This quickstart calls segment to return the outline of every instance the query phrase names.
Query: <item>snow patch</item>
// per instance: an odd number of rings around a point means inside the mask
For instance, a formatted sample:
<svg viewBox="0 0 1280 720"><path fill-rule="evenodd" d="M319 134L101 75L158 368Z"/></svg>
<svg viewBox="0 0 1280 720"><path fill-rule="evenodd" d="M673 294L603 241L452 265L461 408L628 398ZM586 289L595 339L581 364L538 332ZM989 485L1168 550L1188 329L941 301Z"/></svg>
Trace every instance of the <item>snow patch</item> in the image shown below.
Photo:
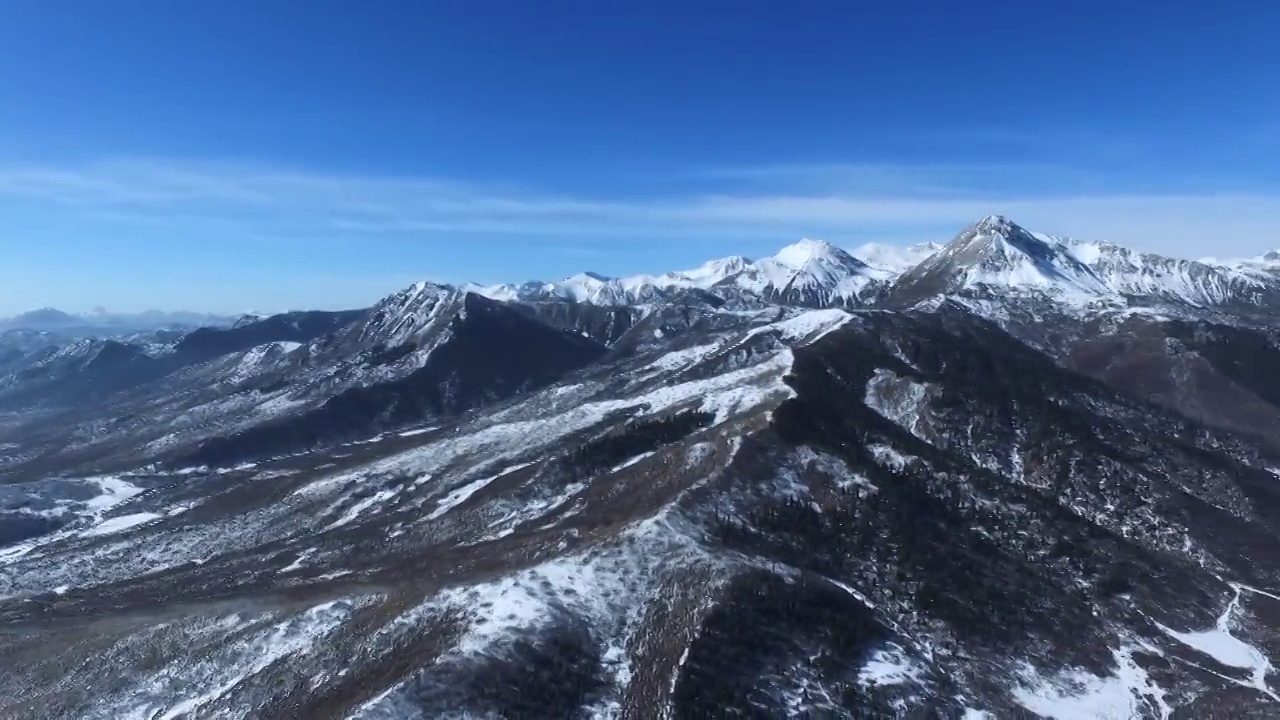
<svg viewBox="0 0 1280 720"><path fill-rule="evenodd" d="M899 685L909 683L918 683L927 672L928 669L911 659L903 648L892 643L875 653L859 672L859 681L865 686Z"/></svg>
<svg viewBox="0 0 1280 720"><path fill-rule="evenodd" d="M872 454L875 459L884 466L893 468L900 471L905 469L909 465L919 460L915 456L904 454L887 445L881 444L871 444L866 447Z"/></svg>
<svg viewBox="0 0 1280 720"><path fill-rule="evenodd" d="M277 571L281 574L292 572L303 568L306 560L316 553L316 548L306 548L303 552L299 553L295 560L289 565Z"/></svg>
<svg viewBox="0 0 1280 720"><path fill-rule="evenodd" d="M1250 686L1280 702L1280 697L1267 686L1266 677L1273 667L1263 651L1234 636L1231 631L1240 608L1243 586L1235 585L1234 596L1216 622L1213 629L1196 632L1179 632L1159 623L1155 624L1170 637L1187 646L1212 658L1226 667L1250 670Z"/></svg>
<svg viewBox="0 0 1280 720"><path fill-rule="evenodd" d="M84 479L90 483L95 484L101 489L101 494L85 503L85 508L92 511L100 511L108 509L123 502L128 499L140 494L143 490L139 487L114 476L104 476Z"/></svg>
<svg viewBox="0 0 1280 720"><path fill-rule="evenodd" d="M1129 644L1113 652L1116 668L1113 675L1102 678L1081 670L1068 671L1048 679L1029 666L1021 673L1023 683L1012 690L1015 701L1026 709L1053 720L1129 720L1155 708L1162 720L1172 717L1172 707L1168 704L1165 692L1134 659L1134 653L1144 648L1135 644Z"/></svg>
<svg viewBox="0 0 1280 720"><path fill-rule="evenodd" d="M644 608L661 585L660 578L672 568L687 568L704 557L695 544L668 524L652 518L629 527L615 543L581 554L558 557L492 582L447 590L392 622L395 627L413 626L422 618L450 612L459 614L470 623L455 645L438 663L471 657L503 653L514 640L551 625L559 613L567 609L590 623L602 647L602 658L611 688L590 712L592 717L621 717L621 700L633 677L628 646L643 621ZM386 717L398 703L396 691L360 708L359 717Z"/></svg>
<svg viewBox="0 0 1280 720"><path fill-rule="evenodd" d="M6 565L20 560L38 548L82 534L87 525L90 531L95 526L107 526L99 535L115 531L103 521L104 515L111 509L142 493L143 489L116 476L101 476L72 480L96 487L100 493L87 500L58 500L57 505L82 518L82 522L73 522L60 531L37 537L0 549L0 565ZM120 526L118 530L126 529Z"/></svg>
<svg viewBox="0 0 1280 720"><path fill-rule="evenodd" d="M865 404L887 419L897 424L921 439L925 439L922 429L922 417L931 388L929 384L915 381L882 368L877 370L867 384L864 399Z"/></svg>
<svg viewBox="0 0 1280 720"><path fill-rule="evenodd" d="M865 476L852 470L843 459L817 451L807 446L800 446L795 452L795 458L803 466L812 467L830 478L835 486L842 491L857 487L874 492L877 487Z"/></svg>
<svg viewBox="0 0 1280 720"><path fill-rule="evenodd" d="M397 494L399 490L383 489L373 495L361 500L351 507L337 520L327 526L324 530L331 530L351 522L372 506L380 504L393 497Z"/></svg>
<svg viewBox="0 0 1280 720"><path fill-rule="evenodd" d="M140 512L107 519L92 527L81 534L85 537L98 536L121 532L127 529L164 517L156 513L148 512Z"/></svg>

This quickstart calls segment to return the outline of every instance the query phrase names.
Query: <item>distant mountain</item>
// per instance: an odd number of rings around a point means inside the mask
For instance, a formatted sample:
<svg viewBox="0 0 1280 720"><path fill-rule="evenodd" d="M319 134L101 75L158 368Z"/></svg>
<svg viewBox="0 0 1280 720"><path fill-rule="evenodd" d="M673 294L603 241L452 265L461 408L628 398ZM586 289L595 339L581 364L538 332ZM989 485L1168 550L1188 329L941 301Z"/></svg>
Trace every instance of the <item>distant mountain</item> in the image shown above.
<svg viewBox="0 0 1280 720"><path fill-rule="evenodd" d="M527 301L557 300L604 305L622 305L658 302L692 291L704 291L723 296L738 295L764 301L815 307L830 304L857 304L868 298L871 287L892 277L893 272L874 268L845 251L825 241L803 240L784 248L774 255L754 261L738 256L712 260L695 269L656 275L641 275L616 278L585 272L557 282L467 288L494 299Z"/></svg>
<svg viewBox="0 0 1280 720"><path fill-rule="evenodd" d="M45 330L56 330L79 324L85 324L86 320L53 308L43 308L34 310L0 321L8 329Z"/></svg>
<svg viewBox="0 0 1280 720"><path fill-rule="evenodd" d="M583 272L560 281L548 283L534 281L520 285L468 286L463 287L492 299L505 300L564 300L601 305L623 305L657 301L690 290L705 290L744 270L751 264L748 259L736 256L710 261L692 270L671 272L661 275L641 275L613 278L590 272Z"/></svg>
<svg viewBox="0 0 1280 720"><path fill-rule="evenodd" d="M365 315L365 310L345 311L297 311L261 318L244 318L230 326L198 328L185 335L173 345L175 354L189 361L205 360L237 352L242 352L263 344L275 342L306 343L331 333L335 333Z"/></svg>
<svg viewBox="0 0 1280 720"><path fill-rule="evenodd" d="M871 268L884 274L887 279L900 275L918 264L944 247L943 245L933 242L926 242L905 247L875 243L869 243L849 250L849 254L858 259Z"/></svg>
<svg viewBox="0 0 1280 720"><path fill-rule="evenodd" d="M718 287L731 286L753 294L767 301L809 307L859 304L869 295L868 290L885 276L851 254L827 242L812 240L803 240L784 248L775 255L753 262L720 283Z"/></svg>
<svg viewBox="0 0 1280 720"><path fill-rule="evenodd" d="M1139 297L1209 307L1236 303L1257 304L1275 292L1280 277L1257 271L1265 269L1265 260L1252 265L1247 263L1217 264L1138 252L1114 244L1097 242L1078 242L1067 239L1057 239L1071 255L1086 265L1111 291L1127 297Z"/></svg>
<svg viewBox="0 0 1280 720"><path fill-rule="evenodd" d="M0 320L0 330L23 330L50 331L87 337L143 333L162 330L225 326L233 323L236 318L220 315L185 312L168 312L153 310L137 313L110 313L100 309L84 314L71 314L52 308L43 308Z"/></svg>

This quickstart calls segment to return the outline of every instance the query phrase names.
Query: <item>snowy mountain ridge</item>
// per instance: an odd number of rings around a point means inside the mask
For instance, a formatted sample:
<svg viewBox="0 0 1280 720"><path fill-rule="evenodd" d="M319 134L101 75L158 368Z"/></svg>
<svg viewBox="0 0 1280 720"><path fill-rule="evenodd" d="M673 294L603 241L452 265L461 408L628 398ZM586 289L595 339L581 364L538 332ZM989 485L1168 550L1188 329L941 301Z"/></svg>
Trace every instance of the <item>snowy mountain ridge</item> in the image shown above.
<svg viewBox="0 0 1280 720"><path fill-rule="evenodd" d="M881 269L874 269L850 253L824 241L805 239L784 247L774 255L753 261L740 255L711 260L694 269L668 272L663 274L610 277L590 272L583 272L560 281L548 283L534 281L520 285L464 286L468 290L499 300L564 300L601 305L623 305L653 302L687 291L696 290L723 293L743 292L756 298L783 301L795 300L797 304L831 303L853 299L869 281L886 279L891 273Z"/></svg>
<svg viewBox="0 0 1280 720"><path fill-rule="evenodd" d="M1239 303L1250 305L1280 302L1280 251L1240 261L1192 260L1135 251L1113 243L1081 240L1029 231L1003 216L990 216L975 223L946 244L924 243L907 247L870 243L848 251L821 240L804 239L780 249L776 254L753 261L739 256L709 261L696 269L662 274L612 277L586 272L558 281L484 287L469 285L462 288L502 301L562 300L608 306L654 303L691 289L761 302L816 307L875 305L885 296L918 302L937 295L960 294L1039 295L1071 307L1121 307L1132 304L1169 303L1199 308Z"/></svg>

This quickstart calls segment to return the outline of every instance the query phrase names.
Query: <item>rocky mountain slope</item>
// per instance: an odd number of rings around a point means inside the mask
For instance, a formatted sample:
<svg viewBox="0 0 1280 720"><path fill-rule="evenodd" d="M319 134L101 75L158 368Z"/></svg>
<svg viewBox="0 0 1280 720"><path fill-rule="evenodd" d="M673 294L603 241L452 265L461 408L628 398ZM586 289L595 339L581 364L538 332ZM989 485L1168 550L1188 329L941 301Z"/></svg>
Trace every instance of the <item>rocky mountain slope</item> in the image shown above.
<svg viewBox="0 0 1280 720"><path fill-rule="evenodd" d="M24 332L0 346L0 654L0 718L1247 718L1280 714L1272 657L1280 657L1280 352L1275 332L1280 263L1183 261L1031 232L992 216L939 247L842 249L808 240L758 261L730 257L684 273L483 288L417 284L361 312L289 314L173 336L70 342Z"/></svg>

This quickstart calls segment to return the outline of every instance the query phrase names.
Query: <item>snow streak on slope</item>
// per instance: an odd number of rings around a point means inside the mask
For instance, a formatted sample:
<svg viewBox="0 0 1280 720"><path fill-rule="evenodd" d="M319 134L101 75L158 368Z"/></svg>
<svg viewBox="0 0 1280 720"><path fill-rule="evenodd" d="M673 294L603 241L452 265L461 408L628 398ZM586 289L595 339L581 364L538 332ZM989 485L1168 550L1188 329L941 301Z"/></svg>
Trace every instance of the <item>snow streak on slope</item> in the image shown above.
<svg viewBox="0 0 1280 720"><path fill-rule="evenodd" d="M525 463L506 468L498 473L487 477L472 481L461 487L451 491L447 496L441 498L436 509L426 517L429 521L441 517L495 480L509 473L528 466L532 463Z"/></svg>
<svg viewBox="0 0 1280 720"><path fill-rule="evenodd" d="M89 537L116 533L164 517L159 514L151 512L140 512L110 518L101 522L83 533L84 537Z"/></svg>

